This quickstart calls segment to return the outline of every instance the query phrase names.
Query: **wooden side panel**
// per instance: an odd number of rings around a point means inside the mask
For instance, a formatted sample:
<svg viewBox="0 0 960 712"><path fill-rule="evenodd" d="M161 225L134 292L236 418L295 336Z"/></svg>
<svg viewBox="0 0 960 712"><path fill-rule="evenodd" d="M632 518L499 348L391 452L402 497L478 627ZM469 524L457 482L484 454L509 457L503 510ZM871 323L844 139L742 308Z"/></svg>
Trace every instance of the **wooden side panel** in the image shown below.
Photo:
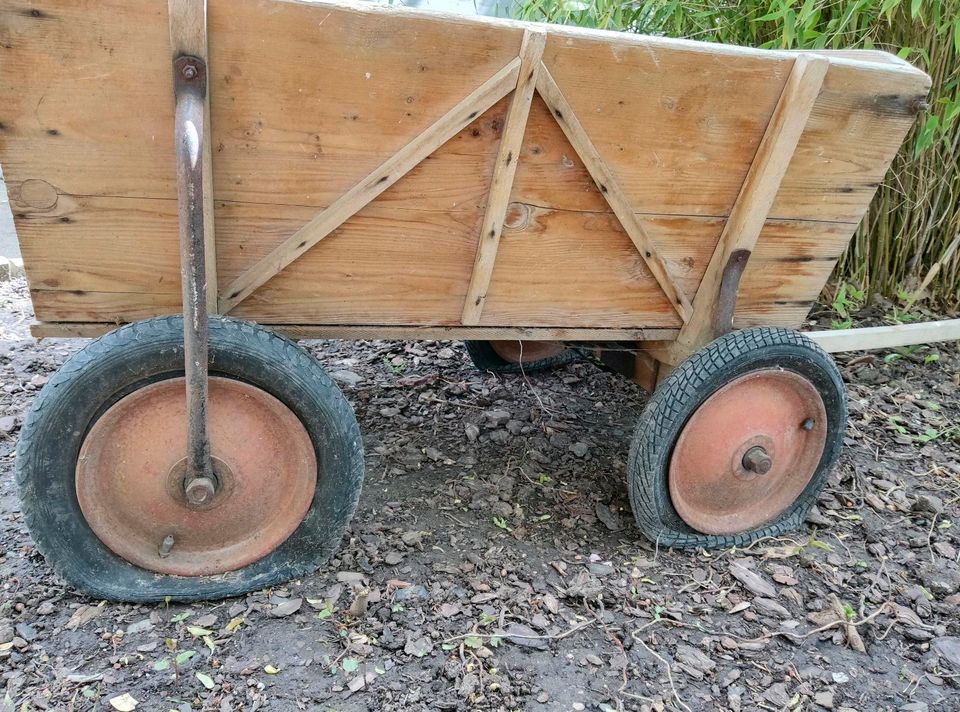
<svg viewBox="0 0 960 712"><path fill-rule="evenodd" d="M446 23L426 14L397 17L388 13L356 13L330 5L253 0L210 0L210 51L215 84L211 91L214 130L217 136L216 195L219 200L326 207L516 57L523 37L521 28Z"/></svg>
<svg viewBox="0 0 960 712"><path fill-rule="evenodd" d="M797 221L781 221L773 219L767 221L742 277L734 323L737 328L752 326L780 326L795 328L801 325L856 228L855 224Z"/></svg>
<svg viewBox="0 0 960 712"><path fill-rule="evenodd" d="M710 54L704 46L691 45L691 52L670 51L651 45L612 43L603 38L550 36L543 62L556 80L598 150L617 178L636 212L710 216L728 215L793 63L791 58ZM603 81L598 81L598 67L602 67Z"/></svg>
<svg viewBox="0 0 960 712"><path fill-rule="evenodd" d="M773 218L824 220L858 223L866 210L907 132L916 120L917 104L923 101L929 87L929 79L918 73L884 65L857 67L841 64L832 64L770 213Z"/></svg>
<svg viewBox="0 0 960 712"><path fill-rule="evenodd" d="M0 152L39 319L52 322L123 321L179 311L172 89L166 0L40 1L0 0ZM209 0L209 42L217 251L221 284L235 278L368 174L516 56L524 29L520 24L435 16L379 7L277 0ZM686 293L693 294L749 167L793 60L790 54L550 27L544 61ZM240 304L233 314L265 322L315 324L456 325L460 318L508 98L493 108L327 238ZM542 102L534 97L482 325L603 328L676 327L680 322ZM867 52L859 62L837 54L746 273L736 323L798 324L806 303L815 297L913 119L913 106L929 83L922 74Z"/></svg>

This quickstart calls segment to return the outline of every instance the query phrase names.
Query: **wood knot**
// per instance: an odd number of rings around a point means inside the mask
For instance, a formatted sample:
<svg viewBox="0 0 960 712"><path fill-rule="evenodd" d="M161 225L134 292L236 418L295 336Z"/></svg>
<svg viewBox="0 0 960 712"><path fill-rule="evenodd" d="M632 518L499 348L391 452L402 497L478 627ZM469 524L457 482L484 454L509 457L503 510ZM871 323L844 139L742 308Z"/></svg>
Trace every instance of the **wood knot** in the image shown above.
<svg viewBox="0 0 960 712"><path fill-rule="evenodd" d="M16 199L18 204L32 208L36 210L49 210L55 208L59 198L57 190L54 186L41 179L29 179L21 183L19 193Z"/></svg>

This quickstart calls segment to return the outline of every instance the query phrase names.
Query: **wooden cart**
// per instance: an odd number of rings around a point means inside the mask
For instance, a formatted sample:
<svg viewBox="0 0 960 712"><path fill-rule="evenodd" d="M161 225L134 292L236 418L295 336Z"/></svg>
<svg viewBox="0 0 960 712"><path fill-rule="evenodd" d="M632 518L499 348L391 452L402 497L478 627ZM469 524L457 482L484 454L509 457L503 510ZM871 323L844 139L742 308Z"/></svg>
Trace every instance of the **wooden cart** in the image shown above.
<svg viewBox="0 0 960 712"><path fill-rule="evenodd" d="M880 51L777 52L581 29L437 15L367 4L242 0L25 1L0 0L0 150L41 336L102 336L71 359L41 393L20 437L18 475L28 523L40 549L69 582L98 596L138 600L213 597L260 587L309 571L333 552L359 498L363 458L355 419L339 391L292 338L466 339L494 366L529 365L574 344L655 391L636 433L630 461L630 492L640 530L663 545L728 547L799 524L837 455L845 421L844 389L830 357L796 330L831 272L924 102L931 80L907 63Z"/></svg>

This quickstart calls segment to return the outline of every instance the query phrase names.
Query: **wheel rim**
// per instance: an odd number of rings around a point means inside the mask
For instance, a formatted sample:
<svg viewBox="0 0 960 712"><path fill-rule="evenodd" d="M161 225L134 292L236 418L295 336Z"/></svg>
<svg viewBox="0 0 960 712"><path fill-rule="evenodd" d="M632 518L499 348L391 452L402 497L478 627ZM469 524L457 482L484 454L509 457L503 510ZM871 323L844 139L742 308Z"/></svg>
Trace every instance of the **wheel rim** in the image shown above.
<svg viewBox="0 0 960 712"><path fill-rule="evenodd" d="M741 376L719 389L700 405L683 428L672 453L669 469L669 492L675 510L688 525L703 533L721 535L746 532L774 520L793 504L812 479L820 462L826 441L827 421L823 400L812 383L797 373L776 369L765 369Z"/></svg>
<svg viewBox="0 0 960 712"><path fill-rule="evenodd" d="M183 377L154 383L127 395L107 410L90 429L80 449L75 481L80 508L91 529L110 550L136 566L160 573L187 576L211 575L239 569L262 558L284 542L297 528L312 504L317 480L317 462L311 439L297 416L275 397L252 385L227 378L209 378L209 437L218 489L211 502L199 507L188 504L183 491L186 445L186 397Z"/></svg>
<svg viewBox="0 0 960 712"><path fill-rule="evenodd" d="M503 340L489 342L491 347L497 355L505 361L512 364L526 364L557 356L567 349L560 343L547 341L534 341Z"/></svg>

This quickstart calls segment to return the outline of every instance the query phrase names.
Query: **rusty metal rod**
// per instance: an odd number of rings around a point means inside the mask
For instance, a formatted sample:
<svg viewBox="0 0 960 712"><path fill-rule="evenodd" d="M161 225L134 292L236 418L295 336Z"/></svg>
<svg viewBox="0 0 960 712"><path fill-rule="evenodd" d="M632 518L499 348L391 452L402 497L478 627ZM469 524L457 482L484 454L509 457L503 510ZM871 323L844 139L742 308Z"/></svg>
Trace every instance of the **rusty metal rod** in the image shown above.
<svg viewBox="0 0 960 712"><path fill-rule="evenodd" d="M188 466L184 484L186 499L195 506L210 502L216 492L216 480L212 466L208 434L208 333L207 292L204 240L203 162L204 114L207 77L205 63L196 57L182 56L174 61L174 81L176 97L175 131L177 166L180 252L184 331L184 352L188 421Z"/></svg>

